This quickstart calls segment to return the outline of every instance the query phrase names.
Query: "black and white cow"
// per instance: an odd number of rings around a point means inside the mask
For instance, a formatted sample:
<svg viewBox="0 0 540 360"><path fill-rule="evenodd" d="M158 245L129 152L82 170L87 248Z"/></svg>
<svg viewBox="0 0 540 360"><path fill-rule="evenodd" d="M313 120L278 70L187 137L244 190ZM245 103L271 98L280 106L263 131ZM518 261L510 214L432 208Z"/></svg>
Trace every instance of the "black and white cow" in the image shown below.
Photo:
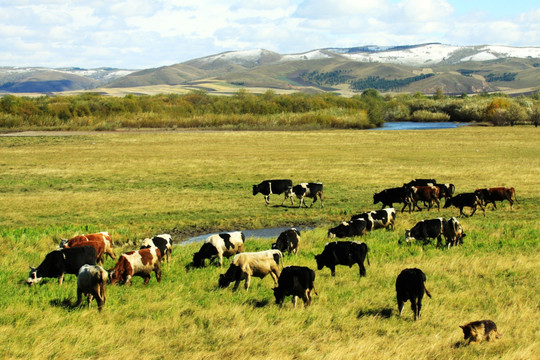
<svg viewBox="0 0 540 360"><path fill-rule="evenodd" d="M384 207L388 207L392 208L394 203L403 203L404 205L400 212L403 212L406 206L408 206L411 202L409 187L397 187L385 189L380 192L373 195L373 204L382 203L382 210Z"/></svg>
<svg viewBox="0 0 540 360"><path fill-rule="evenodd" d="M148 238L144 239L141 245L140 249L144 249L154 247L156 247L160 250L161 256L160 262L164 258L166 258L167 264L170 265L170 258L172 251L172 239L171 235L167 234L161 234L153 237L152 239Z"/></svg>
<svg viewBox="0 0 540 360"><path fill-rule="evenodd" d="M398 276L396 280L396 288L399 316L401 316L404 305L404 302L410 300L412 309L414 313L414 319L415 321L420 318L420 312L422 305L422 299L425 292L431 299L431 295L425 286L426 276L420 269L414 268L409 268L403 270Z"/></svg>
<svg viewBox="0 0 540 360"><path fill-rule="evenodd" d="M273 290L277 305L282 305L286 296L292 295L293 306L296 307L298 297L302 298L305 308L311 304L311 294L312 290L317 296L318 294L314 286L315 272L311 269L304 266L288 266L283 268L278 280L278 286Z"/></svg>
<svg viewBox="0 0 540 360"><path fill-rule="evenodd" d="M430 238L437 238L437 246L442 245L442 236L444 235L445 219L441 217L436 219L422 220L415 225L412 229L405 231L405 241L408 243L413 240L421 241L425 244L428 243Z"/></svg>
<svg viewBox="0 0 540 360"><path fill-rule="evenodd" d="M29 285L33 285L39 282L43 278L58 278L59 285L63 283L64 274L72 274L77 275L81 267L86 264L95 265L96 261L96 251L94 247L88 246L62 249L55 250L47 254L45 258L37 268L30 267L31 270L28 278L25 282Z"/></svg>
<svg viewBox="0 0 540 360"><path fill-rule="evenodd" d="M446 239L446 244L448 248L458 245L463 243L463 238L467 235L463 231L463 229L461 224L456 217L452 217L446 221L444 231L444 235Z"/></svg>
<svg viewBox="0 0 540 360"><path fill-rule="evenodd" d="M292 252L297 255L299 243L300 243L301 235L300 231L295 228L291 228L282 232L281 232L277 239L275 243L272 244L271 248L280 250L283 254L286 250L289 254Z"/></svg>
<svg viewBox="0 0 540 360"><path fill-rule="evenodd" d="M292 198L293 195L296 195L297 198L300 199L299 208L303 204L306 208L307 206L304 201L305 197L312 198L314 199L310 206L311 208L316 201L319 197L321 204L321 208L325 207L324 206L323 184L319 182L315 183L303 183L296 185L289 190L288 191L288 196Z"/></svg>
<svg viewBox="0 0 540 360"><path fill-rule="evenodd" d="M363 219L354 219L356 220L345 221L335 227L328 230L328 237L332 239L333 237L342 238L360 236L365 235L367 230L367 221Z"/></svg>
<svg viewBox="0 0 540 360"><path fill-rule="evenodd" d="M280 179L278 180L265 180L257 185L253 185L253 194L254 196L260 193L264 195L266 205L270 204L269 203L269 196L272 194L280 194L285 193L285 197L281 205L289 198L289 191L292 187L292 180L288 179ZM293 201L291 196L291 205L293 205Z"/></svg>
<svg viewBox="0 0 540 360"><path fill-rule="evenodd" d="M244 247L245 235L239 231L222 233L209 236L205 241L198 252L193 254L193 267L204 267L205 259L210 259L210 263L216 258L218 258L219 266L222 267L224 257L228 258L239 253L244 252Z"/></svg>
<svg viewBox="0 0 540 360"><path fill-rule="evenodd" d="M395 221L396 213L394 208L387 208L381 210L371 211L356 215L352 216L350 220L363 219L366 221L366 230L369 231L382 228L390 229L395 230Z"/></svg>
<svg viewBox="0 0 540 360"><path fill-rule="evenodd" d="M447 208L453 205L454 206L460 209L460 216L472 216L476 212L478 205L482 209L484 216L486 216L484 207L482 204L482 202L476 193L463 193L455 196L446 200L445 204L442 208ZM473 209L470 215L466 215L463 211L463 207L469 207Z"/></svg>
<svg viewBox="0 0 540 360"><path fill-rule="evenodd" d="M369 265L368 249L367 245L364 243L349 241L339 241L337 242L327 243L322 253L318 255L315 255L318 270L322 270L326 265L331 271L332 276L335 276L335 265L346 265L350 267L355 264L358 264L359 268L360 276L366 276L366 270L364 264L366 257Z"/></svg>

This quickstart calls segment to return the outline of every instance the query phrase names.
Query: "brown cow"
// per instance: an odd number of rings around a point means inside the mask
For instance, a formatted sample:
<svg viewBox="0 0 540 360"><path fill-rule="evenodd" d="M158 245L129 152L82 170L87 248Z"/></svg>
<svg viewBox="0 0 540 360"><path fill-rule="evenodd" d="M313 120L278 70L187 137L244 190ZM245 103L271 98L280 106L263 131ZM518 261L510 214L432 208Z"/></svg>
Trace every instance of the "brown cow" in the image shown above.
<svg viewBox="0 0 540 360"><path fill-rule="evenodd" d="M60 243L60 248L69 248L73 246L73 244L82 241L99 241L104 243L105 251L106 254L113 259L116 259L116 256L113 250L113 244L111 236L106 232L99 232L101 233L85 234L76 236L68 240L62 239Z"/></svg>
<svg viewBox="0 0 540 360"><path fill-rule="evenodd" d="M494 187L492 188L488 188L476 189L475 193L483 202L485 207L489 203L493 204L495 209L497 208L495 201L501 201L508 200L512 210L514 201L518 202L517 198L515 195L515 189L512 187L506 188L508 187Z"/></svg>
<svg viewBox="0 0 540 360"><path fill-rule="evenodd" d="M73 248L85 246L90 246L96 249L96 263L99 265L103 265L105 249L105 245L102 241L96 240L87 241L85 240L80 240L82 241L73 242L69 248Z"/></svg>
<svg viewBox="0 0 540 360"><path fill-rule="evenodd" d="M418 201L428 202L428 212L431 208L434 201L437 205L439 212L440 208L439 196L440 190L438 187L431 185L426 186L414 186L410 187L410 197L412 201L412 211L414 211L416 207L420 210L422 209L417 205ZM411 204L409 204L409 214L411 211Z"/></svg>
<svg viewBox="0 0 540 360"><path fill-rule="evenodd" d="M155 273L157 281L161 282L161 261L160 263L161 254L159 249L154 247L155 248L142 249L125 253L121 255L118 261L113 269L109 271L110 284L113 285L120 281L124 282L127 285L131 285L131 280L133 276L139 276L144 278L144 284L147 285L149 281L152 271Z"/></svg>

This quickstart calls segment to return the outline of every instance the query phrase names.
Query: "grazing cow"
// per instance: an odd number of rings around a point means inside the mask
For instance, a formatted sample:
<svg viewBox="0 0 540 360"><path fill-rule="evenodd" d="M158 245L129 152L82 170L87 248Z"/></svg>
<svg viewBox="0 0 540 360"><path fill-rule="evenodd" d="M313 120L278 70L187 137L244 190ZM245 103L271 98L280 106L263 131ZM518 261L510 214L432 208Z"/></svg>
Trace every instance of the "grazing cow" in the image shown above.
<svg viewBox="0 0 540 360"><path fill-rule="evenodd" d="M394 208L388 208L380 210L366 212L361 214L352 216L350 220L363 219L366 221L366 230L369 231L382 228L386 228L388 230L392 229L393 231L395 228L395 223L396 213Z"/></svg>
<svg viewBox="0 0 540 360"><path fill-rule="evenodd" d="M455 196L447 200L442 208L447 208L453 205L454 206L460 209L460 216L472 216L476 211L478 206L481 208L485 217L485 209L476 193L463 193ZM468 207L472 208L472 212L470 215L466 215L463 211L463 207Z"/></svg>
<svg viewBox="0 0 540 360"><path fill-rule="evenodd" d="M514 198L517 203L517 197L515 197L515 189L512 187L509 188L505 187L493 187L495 188L490 188L476 189L475 194L484 202L484 206L488 207L487 206L488 203L492 203L495 209L497 208L495 201L501 201L508 200L512 209L513 208Z"/></svg>
<svg viewBox="0 0 540 360"><path fill-rule="evenodd" d="M431 298L431 294L425 287L426 276L419 268L408 268L401 271L396 280L396 288L399 316L401 316L404 304L408 300L410 300L412 309L414 313L414 319L415 321L420 318L420 314L424 292Z"/></svg>
<svg viewBox="0 0 540 360"><path fill-rule="evenodd" d="M161 264L160 260L161 256L159 249L155 247L147 249L142 249L125 253L121 255L118 261L113 269L109 271L109 275L111 286L121 281L127 285L131 285L131 280L133 276L139 276L144 278L144 285L148 285L152 271L154 272L157 280L159 283L161 280Z"/></svg>
<svg viewBox="0 0 540 360"><path fill-rule="evenodd" d="M205 241L198 252L193 254L193 266L198 267L204 267L205 263L205 259L210 259L210 263L217 257L219 262L219 266L222 267L224 257L228 258L239 253L244 252L244 247L245 235L239 231L234 231L236 232L222 233L209 236Z"/></svg>
<svg viewBox="0 0 540 360"><path fill-rule="evenodd" d="M437 238L437 246L442 246L442 237L444 233L445 219L441 217L441 218L432 219L419 221L412 229L405 231L405 241L408 243L413 240L423 241L424 245L428 243L430 238Z"/></svg>
<svg viewBox="0 0 540 360"><path fill-rule="evenodd" d="M60 243L60 248L67 248L72 247L75 243L87 241L100 241L104 243L105 247L105 252L111 259L116 259L116 256L113 250L113 244L112 239L108 232L99 232L101 233L85 234L76 236L68 240L62 239Z"/></svg>
<svg viewBox="0 0 540 360"><path fill-rule="evenodd" d="M479 343L483 340L490 341L502 337L502 334L498 332L496 324L490 320L481 320L479 321L475 321L464 325L460 325L460 327L463 331L465 340L469 340L469 343Z"/></svg>
<svg viewBox="0 0 540 360"><path fill-rule="evenodd" d="M270 274L277 286L280 273L279 266L280 260L282 263L283 255L279 250L275 249L257 252L248 252L235 255L229 268L225 274L221 274L219 278L218 285L221 288L226 288L231 282L236 281L233 290L237 290L239 285L242 280L245 280L245 289L248 290L249 288L252 276L263 278L267 275Z"/></svg>
<svg viewBox="0 0 540 360"><path fill-rule="evenodd" d="M459 222L456 217L452 217L445 222L444 229L444 237L446 238L446 242L448 249L451 246L455 246L463 243L463 237L467 236L463 231L462 225Z"/></svg>
<svg viewBox="0 0 540 360"><path fill-rule="evenodd" d="M295 228L290 228L290 229L283 231L278 237L275 243L273 243L271 248L280 250L283 254L286 250L289 254L292 252L297 255L299 243L300 243L301 236L300 231Z"/></svg>
<svg viewBox="0 0 540 360"><path fill-rule="evenodd" d="M433 185L428 185L426 186L413 186L409 188L410 194L410 198L412 201L412 210L414 211L415 208L422 209L417 205L418 201L422 201L428 204L428 212L432 206L434 201L438 207L438 211L440 211L440 207L439 196L440 192L439 188ZM411 211L411 206L409 206L409 214Z"/></svg>
<svg viewBox="0 0 540 360"><path fill-rule="evenodd" d="M283 268L278 280L278 286L273 290L277 305L282 305L286 296L292 295L293 306L296 307L298 297L302 298L305 308L311 304L311 294L312 290L317 296L318 294L314 286L315 272L311 269L304 266L288 266Z"/></svg>
<svg viewBox="0 0 540 360"><path fill-rule="evenodd" d="M106 291L106 284L108 280L108 273L101 266L95 265L83 265L78 272L77 281L77 301L75 306L80 306L82 302L82 296L83 294L87 296L88 309L90 309L92 298L95 298L98 305L98 310L101 311L105 303L106 297L105 295Z"/></svg>
<svg viewBox="0 0 540 360"><path fill-rule="evenodd" d="M269 196L272 194L280 194L285 193L285 197L281 205L289 198L289 189L292 188L292 180L286 179L281 180L265 180L257 185L253 185L253 193L254 197L258 192L264 195L265 202L268 207L269 201ZM291 196L291 205L295 205L294 204Z"/></svg>
<svg viewBox="0 0 540 360"><path fill-rule="evenodd" d="M418 186L425 186L438 184L437 183L435 179L414 179L408 183L407 183L403 185L407 187Z"/></svg>
<svg viewBox="0 0 540 360"><path fill-rule="evenodd" d="M397 187L393 188L385 189L380 192L373 195L373 204L382 203L382 210L385 206L392 208L394 203L403 203L404 205L400 212L403 212L406 206L410 204L411 201L408 187Z"/></svg>
<svg viewBox="0 0 540 360"><path fill-rule="evenodd" d="M328 230L328 237L332 239L333 237L341 238L361 236L366 234L367 225L367 221L363 219L354 219L356 220L345 221L335 227Z"/></svg>
<svg viewBox="0 0 540 360"><path fill-rule="evenodd" d="M317 183L303 183L296 185L288 190L287 197L291 197L291 201L294 194L300 200L299 207L303 204L306 208L307 206L304 201L304 197L313 198L313 201L310 206L311 208L316 201L318 196L321 202L321 208L325 207L324 206L323 184L319 182Z"/></svg>
<svg viewBox="0 0 540 360"><path fill-rule="evenodd" d="M337 242L327 243L322 253L318 255L315 255L318 270L322 270L324 266L328 267L331 271L332 276L335 276L335 265L346 265L350 267L355 264L358 264L359 268L360 276L366 276L366 270L364 266L364 261L366 257L369 265L368 249L367 245L364 243L349 241L339 241Z"/></svg>
<svg viewBox="0 0 540 360"><path fill-rule="evenodd" d="M77 247L90 246L96 249L96 264L101 265L103 265L104 260L105 244L103 241L95 240L92 240L88 241L81 241L72 243L70 248L75 248Z"/></svg>
<svg viewBox="0 0 540 360"><path fill-rule="evenodd" d="M47 254L45 258L37 268L30 267L31 270L28 278L26 282L29 286L38 283L44 277L50 278L57 277L60 285L63 282L64 274L72 274L76 275L81 267L86 264L95 265L96 255L96 249L90 246L80 247L55 250Z"/></svg>
<svg viewBox="0 0 540 360"><path fill-rule="evenodd" d="M153 237L152 239L148 238L144 239L141 245L140 249L143 249L152 247L156 247L160 250L161 256L160 261L162 261L164 257L166 259L168 267L170 264L170 257L172 253L172 239L171 235L167 234L161 234Z"/></svg>

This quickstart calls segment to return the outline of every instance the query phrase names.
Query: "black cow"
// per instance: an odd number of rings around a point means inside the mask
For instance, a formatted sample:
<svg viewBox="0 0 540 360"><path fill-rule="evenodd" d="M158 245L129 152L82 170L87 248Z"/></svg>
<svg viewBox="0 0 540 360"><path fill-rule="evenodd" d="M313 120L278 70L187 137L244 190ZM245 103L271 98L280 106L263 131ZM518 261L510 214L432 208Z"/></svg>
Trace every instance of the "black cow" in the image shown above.
<svg viewBox="0 0 540 360"><path fill-rule="evenodd" d="M414 179L407 183L403 185L409 187L414 186L425 186L438 184L437 183L435 179Z"/></svg>
<svg viewBox="0 0 540 360"><path fill-rule="evenodd" d="M463 193L457 195L453 198L447 199L443 208L447 208L453 205L454 206L460 209L460 216L472 216L476 211L478 205L482 209L485 217L485 209L481 201L476 193ZM472 208L472 213L469 215L465 215L463 211L463 207L468 207Z"/></svg>
<svg viewBox="0 0 540 360"><path fill-rule="evenodd" d="M331 271L332 276L335 276L335 265L347 265L350 267L355 264L359 265L360 276L366 276L366 270L364 266L364 261L367 256L368 266L369 264L368 249L367 244L350 241L339 241L326 244L322 253L318 255L315 255L318 270L322 270L324 266L328 267Z"/></svg>
<svg viewBox="0 0 540 360"><path fill-rule="evenodd" d="M288 196L291 197L291 202L293 194L300 200L299 207L303 204L306 208L307 206L304 201L304 197L313 198L313 201L310 206L311 208L316 201L318 196L321 202L321 208L325 207L324 206L323 187L323 183L317 182L319 183L302 183L295 186L288 190Z"/></svg>
<svg viewBox="0 0 540 360"><path fill-rule="evenodd" d="M432 185L435 186L439 188L439 199L443 198L447 199L452 198L455 192L455 185L450 183L445 183L447 184L436 184Z"/></svg>
<svg viewBox="0 0 540 360"><path fill-rule="evenodd" d="M373 195L373 204L382 203L382 210L385 206L392 208L394 203L403 203L404 205L400 212L404 211L405 207L411 203L409 187L396 187L394 188L385 189L380 192Z"/></svg>
<svg viewBox="0 0 540 360"><path fill-rule="evenodd" d="M73 274L77 275L81 267L86 264L95 265L96 261L96 251L94 247L88 246L84 246L80 247L70 248L56 250L48 253L40 265L36 268L30 267L31 270L28 278L26 282L29 286L38 283L43 277L52 278L58 278L59 285L63 283L64 274Z"/></svg>
<svg viewBox="0 0 540 360"><path fill-rule="evenodd" d="M328 230L328 237L331 238L337 237L340 238L350 237L361 236L366 234L367 225L367 221L363 219L354 219L356 220L344 221L339 225L335 227Z"/></svg>
<svg viewBox="0 0 540 360"><path fill-rule="evenodd" d="M317 296L318 294L314 286L315 272L311 269L304 266L288 266L283 268L283 269L278 280L278 286L273 290L277 305L282 305L285 297L291 295L292 297L293 306L296 307L297 300L298 296L302 298L305 307L309 306L311 302L311 294L312 290Z"/></svg>
<svg viewBox="0 0 540 360"><path fill-rule="evenodd" d="M289 254L292 252L297 255L300 239L300 235L301 237L300 231L295 228L291 228L282 232L278 237L275 243L272 244L271 248L280 250L283 254L287 250Z"/></svg>
<svg viewBox="0 0 540 360"><path fill-rule="evenodd" d="M395 230L395 220L396 214L394 208L388 208L380 210L366 212L358 215L353 215L350 220L363 219L366 221L366 230L369 231L382 228L390 229Z"/></svg>
<svg viewBox="0 0 540 360"><path fill-rule="evenodd" d="M408 300L410 300L412 309L414 313L414 319L415 321L420 318L420 314L424 292L431 298L431 294L425 287L426 276L419 268L408 268L401 271L396 280L396 288L399 316L401 316L404 304Z"/></svg>
<svg viewBox="0 0 540 360"><path fill-rule="evenodd" d="M443 218L435 218L437 219L422 220L415 225L412 229L405 231L405 240L407 243L413 240L417 240L422 241L425 245L429 242L428 238L437 238L437 246L442 246L442 236L444 235L445 219Z"/></svg>
<svg viewBox="0 0 540 360"><path fill-rule="evenodd" d="M253 195L260 193L264 195L266 205L270 204L269 203L269 196L272 194L280 194L285 193L285 197L282 203L282 206L289 196L289 189L292 188L292 180L286 179L281 180L265 180L257 185L253 185ZM291 196L291 205L293 205L293 201Z"/></svg>

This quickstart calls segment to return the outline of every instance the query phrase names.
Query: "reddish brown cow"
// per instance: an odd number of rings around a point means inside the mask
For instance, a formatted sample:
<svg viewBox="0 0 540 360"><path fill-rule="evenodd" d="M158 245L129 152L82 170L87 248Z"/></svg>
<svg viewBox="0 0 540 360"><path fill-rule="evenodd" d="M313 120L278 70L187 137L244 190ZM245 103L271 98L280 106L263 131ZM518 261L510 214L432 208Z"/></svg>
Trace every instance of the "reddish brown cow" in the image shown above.
<svg viewBox="0 0 540 360"><path fill-rule="evenodd" d="M431 185L426 186L412 186L410 189L410 197L412 201L412 208L413 212L417 207L420 211L422 209L417 205L418 201L428 202L428 212L432 206L433 201L437 204L438 211L440 211L440 207L439 196L440 191L438 187ZM409 214L411 211L411 204L409 204Z"/></svg>
<svg viewBox="0 0 540 360"><path fill-rule="evenodd" d="M126 285L130 285L133 276L139 276L144 278L144 284L147 285L149 281L152 271L155 273L157 281L161 282L161 261L160 263L161 254L159 248L153 247L155 248L142 249L125 253L121 255L118 261L113 269L109 271L109 277L112 285L113 285L120 281L124 282Z"/></svg>
<svg viewBox="0 0 540 360"><path fill-rule="evenodd" d="M105 243L102 241L97 240L87 241L85 240L81 240L77 242L72 242L70 248L80 247L85 246L92 246L96 251L96 263L100 265L103 265L105 249Z"/></svg>
<svg viewBox="0 0 540 360"><path fill-rule="evenodd" d="M98 241L103 242L105 250L104 249L105 253L113 259L116 259L116 256L113 250L113 243L110 235L106 232L102 232L98 233L78 235L68 240L62 239L60 246L62 248L68 248L73 247L73 244L83 241Z"/></svg>
<svg viewBox="0 0 540 360"><path fill-rule="evenodd" d="M484 202L484 206L487 206L488 203L492 203L496 209L496 205L495 201L501 201L508 200L512 209L513 207L514 199L517 203L517 198L515 195L515 189L512 187L506 188L508 187L495 187L489 188L476 189L475 194Z"/></svg>

